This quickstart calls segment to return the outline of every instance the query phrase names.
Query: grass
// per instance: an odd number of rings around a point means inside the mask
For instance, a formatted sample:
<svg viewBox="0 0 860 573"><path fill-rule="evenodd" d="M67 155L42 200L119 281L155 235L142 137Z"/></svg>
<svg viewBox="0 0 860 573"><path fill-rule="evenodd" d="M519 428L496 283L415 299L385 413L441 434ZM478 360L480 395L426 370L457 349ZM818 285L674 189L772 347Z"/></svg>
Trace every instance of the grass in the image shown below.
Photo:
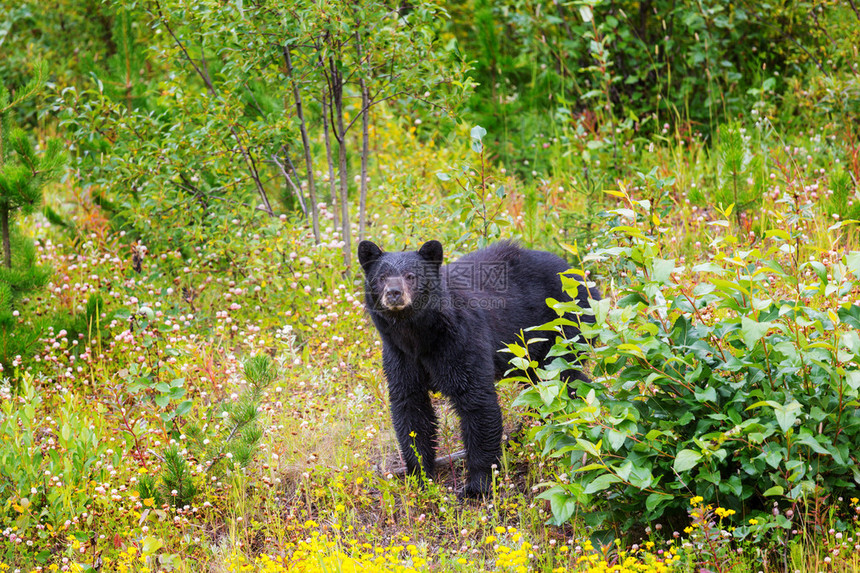
<svg viewBox="0 0 860 573"><path fill-rule="evenodd" d="M105 310L90 332L49 331L33 360L5 374L0 452L0 571L339 571L846 571L860 570L860 505L856 499L829 499L825 492L807 500L794 529L772 528L755 539L733 540L731 530L744 525L708 500L693 500L687 524L675 531L656 522L613 542L590 528L581 510L563 527L545 525L553 508L538 496L546 482L572 479L529 438L529 413L509 406L520 389L504 383L499 387L508 429L524 422L526 428L507 445L491 500L461 503L455 496L464 479L462 463L451 463L425 491L395 474L400 463L389 417L377 334L364 314L360 279L341 274L338 234L330 227L317 247L303 221L236 220L230 229L240 233L246 250L235 265L225 266L217 245L184 258L176 251L147 252L141 275L133 272L126 239L92 218L83 242L74 243L34 218L40 260L56 270L47 295L30 301L21 314L76 312L94 291L106 298ZM826 127L790 139L760 129L747 143L767 158L764 200L737 220L710 200L725 182L706 142L695 135L667 132L647 142L630 140L626 153L637 164L613 181L606 174L603 185L652 202L655 223L668 229L665 254L696 262L703 245L721 242L727 218L751 244L760 240L766 222L781 218L802 231L805 248L838 254L857 247L856 226L831 227L849 214L849 206L828 204L828 183L846 147ZM378 138L380 162L399 154L397 173L377 172L387 188L400 189L417 163L426 174L411 203L398 193L375 196L373 238L395 249L435 235L462 252L473 248L477 235L455 244L467 228L447 215L453 208L431 173L469 155L464 146L437 157L412 126L406 133L390 122L391 137ZM601 218L585 219L588 183L577 170L519 179L492 165L491 181L507 186L500 217L511 218L503 236L526 235L538 247L560 250L563 242L580 254L603 241ZM221 404L237 403L248 384L241 374L243 359L261 353L273 356L279 372L256 405L264 430L247 467L223 463L211 472L186 433L191 424L202 425L203 439L217 439ZM163 481L164 451L177 446L199 491L190 503L176 505L169 488L161 501L140 495L143 476ZM455 417L440 399L443 453L460 450ZM166 401L158 384L180 379L184 395ZM622 207L610 195L598 193L596 210ZM613 296L611 272L596 270L607 296ZM145 366L149 382L138 387L131 365ZM170 418L184 398L194 402L188 413ZM563 153L557 141L547 153ZM565 226L578 213L577 227Z"/></svg>

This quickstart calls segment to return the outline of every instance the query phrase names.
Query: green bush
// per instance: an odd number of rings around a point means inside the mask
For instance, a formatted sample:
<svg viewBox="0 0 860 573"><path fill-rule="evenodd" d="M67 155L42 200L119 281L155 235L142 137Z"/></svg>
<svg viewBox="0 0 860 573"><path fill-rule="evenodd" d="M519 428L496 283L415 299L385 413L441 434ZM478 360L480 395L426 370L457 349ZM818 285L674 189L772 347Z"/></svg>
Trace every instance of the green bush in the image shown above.
<svg viewBox="0 0 860 573"><path fill-rule="evenodd" d="M24 374L15 400L5 397L0 408L0 499L5 500L0 507L4 525L14 523L21 535L35 535L40 539L48 539L48 532L37 524L49 524L54 530L69 520L76 519L87 511L88 506L94 503L92 487L108 477L102 461L108 460L118 464L118 457L109 458L104 417L81 413L81 399L69 393L50 406L55 425L48 430L41 426L46 405L36 388L32 377Z"/></svg>
<svg viewBox="0 0 860 573"><path fill-rule="evenodd" d="M860 354L860 307L848 299L860 278L860 251L837 256L835 249L819 258L806 257L799 224L784 221L785 228L768 231L764 242L741 250L731 234L715 237L709 261L686 270L677 260L661 258L661 243L638 228L648 220L647 202L627 200L632 208L611 214L637 215L637 223L613 228L614 245L585 258L606 260L630 279L608 298L590 304L596 323L580 325L585 340L561 340L556 346L559 355L573 347L588 349L593 381L576 384L576 397L569 397L555 370L539 371L540 379L521 393L516 403L532 407L541 421L534 433L547 455L558 460L561 477L540 496L551 501L554 523L567 522L579 504L598 507L590 516L593 523L627 527L667 516L682 516L694 495L737 512L738 520L779 503L797 504L816 496L856 492L860 483L856 444L860 442L860 368L857 361ZM557 311L577 310L575 303L555 303ZM575 293L576 281L565 279L569 293ZM747 527L737 527L735 536L746 535ZM775 524L790 527L784 517ZM527 356L514 363L520 368Z"/></svg>
<svg viewBox="0 0 860 573"><path fill-rule="evenodd" d="M143 242L155 252L181 250L186 257L197 248L221 245L232 251L240 231L265 228L275 213L306 220L319 244L328 221L318 205L325 202L345 242L344 258L348 265L350 250L349 202L353 196L359 206L359 234L365 234L370 125L380 125L381 111L391 106L404 116L432 107L446 112L471 92L467 63L453 59L437 40L437 31L447 17L443 7L433 2L412 3L402 14L386 3L366 1L348 5L302 1L288 6L228 5L214 0L195 0L191 4L162 0L155 9L145 9L134 2L117 2L104 33L112 37L115 48L101 66L94 63L90 80L62 86L54 103L62 125L76 142L77 162L92 190L93 199L109 216L114 227ZM220 261L227 267L235 265L235 254L226 252ZM330 184L324 186L320 176L326 162ZM434 121L447 122L439 110Z"/></svg>
<svg viewBox="0 0 860 573"><path fill-rule="evenodd" d="M645 132L666 134L665 123L693 132L713 133L719 123L748 114L778 118L807 129L809 122L804 101L796 101L798 92L806 93L810 84L823 86L812 100L822 113L857 114L856 75L848 69L855 59L856 15L849 5L824 7L808 0L790 3L729 3L716 0L657 0L635 3L595 1L561 2L553 0L470 0L452 4L450 29L457 38L459 49L474 59L474 76L478 86L471 101L476 120L498 140L492 144L504 161L527 177L530 171L564 173L576 165L577 150L593 157L595 149L578 150L581 140L613 150L600 169L623 173L625 145ZM549 146L562 150L558 155L537 150ZM595 168L585 157L582 167Z"/></svg>

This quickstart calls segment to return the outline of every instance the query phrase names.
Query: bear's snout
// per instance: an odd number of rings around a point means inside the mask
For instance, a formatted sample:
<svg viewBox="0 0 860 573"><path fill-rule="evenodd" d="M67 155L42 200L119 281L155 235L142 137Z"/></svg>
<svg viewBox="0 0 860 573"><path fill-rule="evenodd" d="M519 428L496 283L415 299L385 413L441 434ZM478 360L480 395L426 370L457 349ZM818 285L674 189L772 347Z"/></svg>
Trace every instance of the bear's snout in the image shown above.
<svg viewBox="0 0 860 573"><path fill-rule="evenodd" d="M411 305L412 299L408 285L402 277L393 277L386 280L385 285L383 290L382 303L387 309L396 311L401 310Z"/></svg>

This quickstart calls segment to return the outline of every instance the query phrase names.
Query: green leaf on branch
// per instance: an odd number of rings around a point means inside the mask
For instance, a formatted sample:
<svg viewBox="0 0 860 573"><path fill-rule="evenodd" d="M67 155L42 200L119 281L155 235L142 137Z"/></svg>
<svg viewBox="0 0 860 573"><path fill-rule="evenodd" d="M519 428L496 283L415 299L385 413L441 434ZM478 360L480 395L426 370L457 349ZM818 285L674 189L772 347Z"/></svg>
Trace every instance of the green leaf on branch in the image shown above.
<svg viewBox="0 0 860 573"><path fill-rule="evenodd" d="M621 482L621 478L615 474L607 473L599 476L593 480L586 486L584 490L586 494L592 494L606 489L612 485L612 484Z"/></svg>
<svg viewBox="0 0 860 573"><path fill-rule="evenodd" d="M677 453L673 466L674 470L679 473L690 470L696 466L702 458L702 454L690 449L684 449Z"/></svg>
<svg viewBox="0 0 860 573"><path fill-rule="evenodd" d="M661 505L669 502L674 499L674 496L672 495L661 493L652 493L648 495L645 501L645 506L648 511L653 512Z"/></svg>
<svg viewBox="0 0 860 573"><path fill-rule="evenodd" d="M763 492L763 497L780 496L784 495L784 488L779 485L775 485Z"/></svg>
<svg viewBox="0 0 860 573"><path fill-rule="evenodd" d="M757 344L766 334L773 324L769 322L758 322L743 316L741 322L741 329L745 346L746 345L748 350L753 350Z"/></svg>

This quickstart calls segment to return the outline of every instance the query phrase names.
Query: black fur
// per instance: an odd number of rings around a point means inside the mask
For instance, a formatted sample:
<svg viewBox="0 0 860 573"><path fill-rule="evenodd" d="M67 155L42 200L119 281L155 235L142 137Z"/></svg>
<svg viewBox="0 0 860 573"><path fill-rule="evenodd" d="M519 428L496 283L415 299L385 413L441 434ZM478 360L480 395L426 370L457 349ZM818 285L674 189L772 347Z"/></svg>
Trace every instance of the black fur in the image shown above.
<svg viewBox="0 0 860 573"><path fill-rule="evenodd" d="M428 241L416 252L385 253L369 240L359 243L358 257L366 276L365 303L383 342L383 366L388 382L392 419L403 456L411 473L419 473L419 459L427 477L433 477L438 422L428 392L437 390L450 398L460 418L467 459L468 478L464 495L474 496L486 493L491 483L491 466L498 463L501 455L502 419L494 384L508 368L509 354L497 352L506 344L515 342L522 330L554 320L558 314L547 305L546 299L571 300L563 291L559 274L570 267L563 259L551 253L523 249L512 242L501 242L467 255L447 266L442 266L443 246L437 241ZM529 345L530 355L544 365L551 340ZM583 307L589 295L598 300L599 292L580 287L578 298ZM553 338L552 332L529 336ZM572 377L585 378L581 372L571 372Z"/></svg>

